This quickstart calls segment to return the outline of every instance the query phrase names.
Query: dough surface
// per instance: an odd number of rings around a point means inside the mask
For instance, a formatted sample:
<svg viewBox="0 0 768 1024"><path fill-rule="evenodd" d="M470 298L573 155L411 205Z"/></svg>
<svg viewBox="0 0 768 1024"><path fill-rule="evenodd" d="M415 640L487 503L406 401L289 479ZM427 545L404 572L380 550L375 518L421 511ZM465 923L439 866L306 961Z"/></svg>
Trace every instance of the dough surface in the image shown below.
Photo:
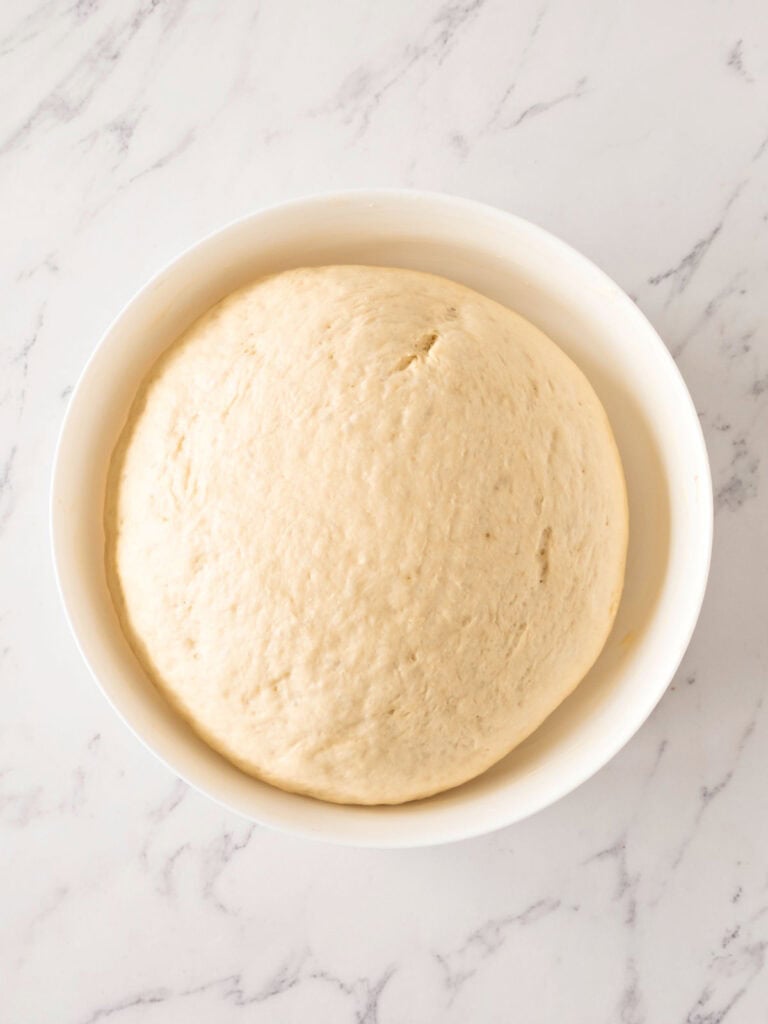
<svg viewBox="0 0 768 1024"><path fill-rule="evenodd" d="M465 287L438 277L405 270L342 266L291 270L256 282L226 298L201 318L160 357L141 386L112 459L105 508L107 578L124 630L150 678L199 735L243 770L284 789L347 804L400 803L455 786L483 772L529 735L573 690L599 655L615 617L623 582L628 527L624 475L606 415L587 380L565 354L527 320Z"/></svg>

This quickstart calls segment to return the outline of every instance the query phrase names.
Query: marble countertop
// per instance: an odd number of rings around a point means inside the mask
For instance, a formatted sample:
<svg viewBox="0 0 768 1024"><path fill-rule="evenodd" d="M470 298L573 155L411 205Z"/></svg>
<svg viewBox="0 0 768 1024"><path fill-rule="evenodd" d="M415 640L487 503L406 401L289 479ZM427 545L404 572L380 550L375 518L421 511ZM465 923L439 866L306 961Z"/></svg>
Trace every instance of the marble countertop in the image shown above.
<svg viewBox="0 0 768 1024"><path fill-rule="evenodd" d="M385 3L321 0L8 0L0 6L0 188L3 201L0 277L4 296L0 364L0 1017L3 1024L116 1024L270 1022L388 1024L521 1021L527 1024L749 1024L768 1019L768 708L763 704L768 665L768 25L762 0L615 3L609 0L389 0ZM574 794L531 820L488 837L429 851L361 851L314 845L251 826L188 790L128 734L92 683L67 630L54 585L47 535L47 494L56 435L75 379L111 317L152 273L199 236L261 205L311 191L361 185L394 185L446 190L492 203L537 221L592 257L632 295L666 340L692 392L709 444L716 496L716 534L711 582L698 630L673 685L649 722L613 762Z"/></svg>

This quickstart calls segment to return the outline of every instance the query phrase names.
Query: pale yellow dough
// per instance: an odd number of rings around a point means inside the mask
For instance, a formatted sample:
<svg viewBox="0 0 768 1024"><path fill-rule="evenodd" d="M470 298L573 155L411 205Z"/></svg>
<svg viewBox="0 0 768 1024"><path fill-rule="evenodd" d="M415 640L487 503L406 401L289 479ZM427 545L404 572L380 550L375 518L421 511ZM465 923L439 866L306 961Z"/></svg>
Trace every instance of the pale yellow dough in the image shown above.
<svg viewBox="0 0 768 1024"><path fill-rule="evenodd" d="M158 361L141 387L112 461L106 508L108 578L130 644L159 689L205 740L242 769L276 786L331 801L367 804L404 802L455 786L485 771L529 735L572 691L596 659L610 631L622 589L627 541L627 504L621 464L605 413L586 378L555 344L520 316L469 289L439 277L405 270L343 266L294 270L262 280L231 295L193 325Z"/></svg>

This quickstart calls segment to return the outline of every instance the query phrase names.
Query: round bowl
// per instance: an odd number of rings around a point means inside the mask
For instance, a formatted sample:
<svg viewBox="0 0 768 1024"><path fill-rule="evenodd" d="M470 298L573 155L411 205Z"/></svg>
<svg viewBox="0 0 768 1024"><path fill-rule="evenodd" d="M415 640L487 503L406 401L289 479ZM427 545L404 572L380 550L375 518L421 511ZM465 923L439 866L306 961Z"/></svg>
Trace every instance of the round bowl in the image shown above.
<svg viewBox="0 0 768 1024"><path fill-rule="evenodd" d="M148 283L120 313L92 355L71 398L59 442L52 487L51 521L53 552L63 602L80 651L111 705L144 744L190 785L250 820L304 836L356 845L395 847L435 844L477 835L514 823L563 797L603 766L630 739L656 705L681 661L701 607L709 566L712 531L712 490L705 445L694 406L672 358L651 325L628 297L598 268L563 242L525 220L481 204L445 195L405 191L367 190L315 196L268 208L229 225L186 251ZM478 779L428 799L392 807L340 806L285 792L245 775L202 742L171 709L144 674L122 634L107 589L104 566L103 502L108 461L139 382L158 354L195 319L223 296L258 276L296 266L348 263L416 268L459 281L521 313L554 339L586 373L608 413L625 467L630 507L630 537L625 590L613 631L597 663L571 697L523 744Z"/></svg>

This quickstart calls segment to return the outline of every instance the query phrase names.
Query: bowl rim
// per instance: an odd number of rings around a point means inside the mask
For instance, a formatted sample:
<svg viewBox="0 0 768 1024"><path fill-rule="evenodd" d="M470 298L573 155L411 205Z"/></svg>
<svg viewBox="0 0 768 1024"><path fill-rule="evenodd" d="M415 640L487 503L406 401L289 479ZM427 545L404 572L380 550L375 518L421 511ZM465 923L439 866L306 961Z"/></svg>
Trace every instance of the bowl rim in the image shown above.
<svg viewBox="0 0 768 1024"><path fill-rule="evenodd" d="M605 767L643 726L673 680L692 638L704 601L711 565L714 524L714 505L711 469L703 430L687 385L673 356L648 318L623 289L596 263L553 233L530 220L488 203L440 191L391 187L358 187L303 194L283 201L263 205L242 216L235 217L189 244L151 274L120 308L100 336L82 368L68 400L55 445L48 500L49 535L56 587L73 640L90 674L108 704L143 747L187 785L216 804L247 820L285 834L349 847L391 849L435 846L477 837L517 823L560 801ZM69 582L63 572L56 501L66 482L61 457L69 438L79 393L100 351L126 313L192 253L213 241L269 214L353 200L365 205L393 199L406 203L441 205L513 227L558 251L586 272L624 306L625 313L642 323L647 342L657 349L689 415L689 440L696 445L702 497L694 513L699 535L699 561L690 569L699 578L689 583L686 614L678 627L674 644L670 641L665 661L668 666L655 684L649 679L644 698L594 757L583 760L581 769L560 777L545 796L529 801L529 806L500 815L495 824L476 824L462 827L459 813L448 827L443 822L433 836L422 832L412 837L370 838L345 830L343 834L332 834L334 829L278 820L267 812L262 818L239 806L194 779L153 746L150 739L134 725L104 685L82 643L70 612Z"/></svg>

